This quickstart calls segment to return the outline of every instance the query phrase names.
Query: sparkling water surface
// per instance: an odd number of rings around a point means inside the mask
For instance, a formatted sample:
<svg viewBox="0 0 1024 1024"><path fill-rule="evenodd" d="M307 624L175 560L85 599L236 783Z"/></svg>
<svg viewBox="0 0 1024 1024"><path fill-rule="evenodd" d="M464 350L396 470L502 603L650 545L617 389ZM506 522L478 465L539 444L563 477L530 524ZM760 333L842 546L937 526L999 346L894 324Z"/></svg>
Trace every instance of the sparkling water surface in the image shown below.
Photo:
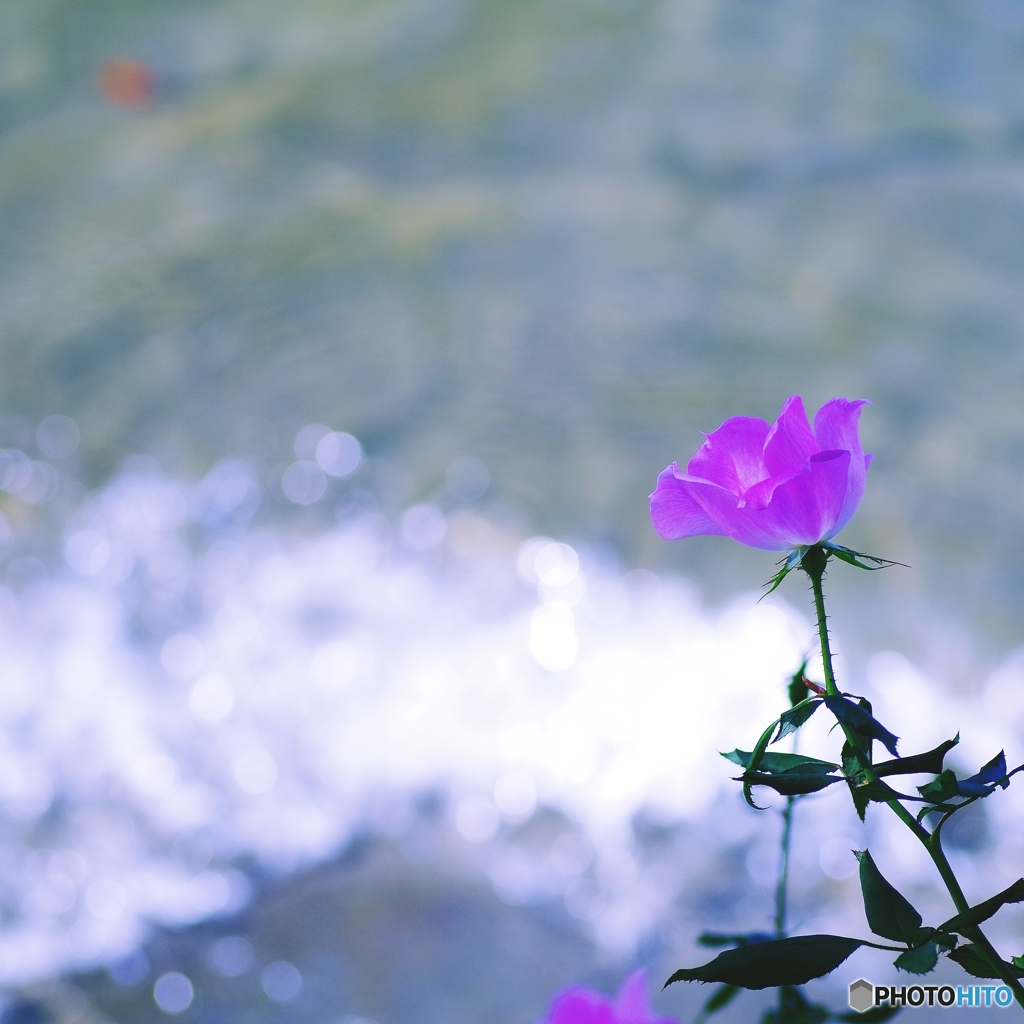
<svg viewBox="0 0 1024 1024"><path fill-rule="evenodd" d="M112 980L132 990L151 976L136 950L156 929L234 919L265 886L326 860L372 834L413 861L454 862L508 907L554 907L611 962L627 962L646 947L677 956L701 925L757 927L768 915L778 862L777 819L742 807L721 751L750 742L783 707L783 681L815 646L809 618L778 595L760 603L755 592L709 607L683 578L622 568L607 549L518 536L451 491L388 521L358 485L367 465L336 484L335 522L312 530L282 513L262 520L263 490L247 462L224 460L198 481L170 478L153 459L136 457L67 516L57 547L11 558L26 565L4 587L3 798L5 808L3 982L20 985L65 970L112 964ZM1024 755L1024 658L1011 654L969 700L935 683L898 652L881 651L868 661L861 687L908 751L935 745L957 721L965 737L954 760L975 768L1004 745L1012 764ZM945 912L922 853L880 814L861 826L840 793L800 804L792 899L801 930L862 930L852 851L871 841L889 876L935 914ZM949 841L969 892L1013 881L1024 841L1020 792L1013 787ZM254 971L249 940L215 932L206 957L222 978ZM301 999L302 968L280 958L261 967L261 991L281 1007ZM165 1013L185 1012L192 1004L193 980L173 970L157 977L152 999ZM35 507L56 517L75 482L65 465L35 462L53 488ZM801 733L801 750L836 756L824 722L814 719Z"/></svg>

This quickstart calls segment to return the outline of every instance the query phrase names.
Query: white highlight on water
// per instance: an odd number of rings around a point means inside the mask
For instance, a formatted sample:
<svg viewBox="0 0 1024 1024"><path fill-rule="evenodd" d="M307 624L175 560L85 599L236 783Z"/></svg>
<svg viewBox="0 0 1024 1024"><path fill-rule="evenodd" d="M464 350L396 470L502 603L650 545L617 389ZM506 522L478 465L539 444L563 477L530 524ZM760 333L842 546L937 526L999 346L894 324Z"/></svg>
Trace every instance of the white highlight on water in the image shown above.
<svg viewBox="0 0 1024 1024"><path fill-rule="evenodd" d="M622 952L665 914L677 890L668 875L639 868L630 824L640 811L659 822L705 822L672 879L709 869L721 847L747 841L749 875L770 887L778 855L771 820L742 810L721 751L749 744L783 706L782 682L814 645L810 622L783 603L742 596L716 611L702 607L691 584L641 571L623 574L596 555L548 537L515 540L470 510L416 506L393 528L374 513L313 535L244 525L260 494L253 471L239 461L224 462L195 484L167 479L151 461L136 460L70 520L63 549L67 567L26 577L19 591L0 587L0 806L9 828L0 852L3 899L16 910L0 935L0 982L12 984L68 967L117 960L138 947L149 921L177 924L239 909L249 897L248 882L231 862L247 855L282 873L330 856L365 826L401 832L416 794L441 793L451 822L500 896L512 902L557 898L608 947ZM888 652L868 666L876 707L912 751L936 744L958 722L965 736L959 760L977 766L1020 735L1024 659L1010 659L991 679L991 702L947 697L920 706L930 684L902 657ZM795 870L841 881L851 867L841 845L864 840L847 802L826 796L800 810ZM1022 786L987 802L1007 832L992 864L1012 866L1019 854ZM926 875L918 853L880 819L874 834L894 881ZM538 857L505 838L539 808L556 808L565 823ZM250 969L244 939L228 938L214 948L215 965L226 977ZM168 1014L187 1006L185 976L164 975L153 995ZM821 715L807 730L807 752L835 756ZM289 999L295 980L283 965L264 987L272 999ZM295 447L315 454L331 432L318 430Z"/></svg>

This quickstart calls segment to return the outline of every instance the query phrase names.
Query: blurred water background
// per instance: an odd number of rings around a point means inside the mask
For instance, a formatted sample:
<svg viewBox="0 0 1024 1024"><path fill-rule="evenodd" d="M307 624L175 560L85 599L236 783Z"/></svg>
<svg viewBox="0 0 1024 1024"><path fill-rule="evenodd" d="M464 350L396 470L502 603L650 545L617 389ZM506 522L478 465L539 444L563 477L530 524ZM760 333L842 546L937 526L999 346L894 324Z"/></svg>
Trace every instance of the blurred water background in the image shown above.
<svg viewBox="0 0 1024 1024"><path fill-rule="evenodd" d="M871 695L908 750L963 732L957 763L974 771L1002 746L1015 764L1024 752L1024 537L1024 346L1024 12L1012 2L661 0L6 0L0 7L0 560L0 970L6 1021L264 1021L531 1024L557 987L580 980L610 989L637 963L661 976L704 955L692 946L699 929L767 926L779 820L743 809L717 750L747 745L784 704L783 683L812 645L808 597L793 577L771 601L755 603L773 558L714 537L667 545L651 531L645 504L658 472L731 414L774 416L786 395L869 397L862 433L876 461L846 544L912 565L875 574L833 571L830 595L846 685ZM849 849L871 838L889 874L936 915L946 909L926 864L877 814L863 828L834 793L801 804L793 919L799 929L865 932ZM1012 786L952 836L969 896L983 897L1023 873L1024 805ZM1010 910L993 936L1020 954L1024 917ZM704 994L675 988L657 1005L692 1016ZM858 953L856 974L887 979L893 968ZM816 986L839 1006L849 974ZM751 1020L753 996L730 1019Z"/></svg>

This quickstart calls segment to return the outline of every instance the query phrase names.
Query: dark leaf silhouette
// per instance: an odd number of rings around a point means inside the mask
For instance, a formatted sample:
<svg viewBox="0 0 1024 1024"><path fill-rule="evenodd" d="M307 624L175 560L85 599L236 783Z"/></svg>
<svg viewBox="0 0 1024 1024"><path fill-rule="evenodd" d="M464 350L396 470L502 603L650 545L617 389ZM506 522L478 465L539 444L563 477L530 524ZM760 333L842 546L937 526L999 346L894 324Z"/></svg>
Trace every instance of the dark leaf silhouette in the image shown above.
<svg viewBox="0 0 1024 1024"><path fill-rule="evenodd" d="M799 985L829 973L841 964L863 943L857 939L831 935L808 935L746 945L725 951L709 963L696 968L678 970L666 981L666 986L681 981L717 982L749 989L760 989L785 985Z"/></svg>
<svg viewBox="0 0 1024 1024"><path fill-rule="evenodd" d="M869 926L875 934L912 946L916 943L922 920L921 916L916 910L882 875L875 864L869 851L854 851L860 863L860 878L866 915Z"/></svg>

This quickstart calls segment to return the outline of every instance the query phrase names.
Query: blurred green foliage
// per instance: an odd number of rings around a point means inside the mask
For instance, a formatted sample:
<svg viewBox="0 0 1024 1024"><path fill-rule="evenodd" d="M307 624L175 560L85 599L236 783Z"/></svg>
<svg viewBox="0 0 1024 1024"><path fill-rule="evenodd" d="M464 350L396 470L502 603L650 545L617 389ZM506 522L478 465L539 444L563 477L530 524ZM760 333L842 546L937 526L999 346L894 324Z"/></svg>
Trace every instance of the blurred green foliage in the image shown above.
<svg viewBox="0 0 1024 1024"><path fill-rule="evenodd" d="M1024 14L1015 4L869 0L853 5L747 0L10 0L0 8L0 404L31 420L59 410L82 424L84 460L97 483L129 452L151 451L172 467L196 472L224 454L246 454L270 468L289 458L295 429L311 419L358 434L370 453L404 464L410 475L395 503L429 496L454 456L476 454L491 465L497 496L533 529L610 542L630 561L686 569L717 593L767 580L772 568L716 540L663 545L646 523L645 497L667 461L686 458L725 415L775 415L786 394L801 391L811 407L836 394L871 398L863 432L878 458L849 544L915 565L849 584L886 595L865 612L877 637L917 635L953 673L958 655L938 614L975 622L1004 643L1015 643L1024 583L1024 416L1021 412L1024 228L1019 169L1024 155ZM96 87L100 68L119 56L147 63L160 83L148 109L118 107Z"/></svg>

